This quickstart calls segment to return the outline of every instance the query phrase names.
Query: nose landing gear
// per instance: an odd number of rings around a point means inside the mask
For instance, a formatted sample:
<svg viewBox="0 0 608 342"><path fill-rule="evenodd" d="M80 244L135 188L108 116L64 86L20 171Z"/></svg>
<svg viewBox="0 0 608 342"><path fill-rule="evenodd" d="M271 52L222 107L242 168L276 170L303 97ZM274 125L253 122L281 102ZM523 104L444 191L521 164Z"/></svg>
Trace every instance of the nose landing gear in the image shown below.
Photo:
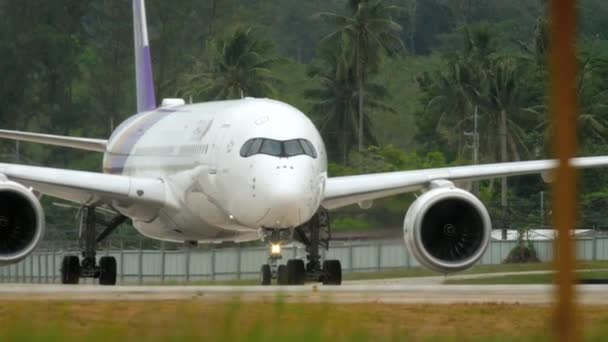
<svg viewBox="0 0 608 342"><path fill-rule="evenodd" d="M268 260L267 264L262 265L260 272L260 285L271 285L272 279L276 279L278 285L284 285L288 284L287 275L287 269L285 265L279 265L279 262L282 258L282 245L290 233L287 229L282 230L273 230L268 232L267 238L270 248Z"/></svg>
<svg viewBox="0 0 608 342"><path fill-rule="evenodd" d="M267 234L271 247L268 264L262 265L260 279L261 285L270 285L272 280L276 278L279 285L303 285L306 281L315 282L321 282L325 285L340 285L342 281L342 268L339 260L326 260L321 263L320 248L328 249L331 237L328 211L320 210L310 221L290 231L286 229L276 230L268 230ZM300 259L289 259L285 265L277 265L281 258L280 251L281 242L292 240L302 243L306 247L307 263Z"/></svg>
<svg viewBox="0 0 608 342"><path fill-rule="evenodd" d="M260 285L270 285L273 279L277 279L277 283L280 285L285 285L286 273L284 265L278 265L279 260L282 259L281 249L281 245L280 241L275 243L271 243L270 252L268 259L268 264L262 265L260 273Z"/></svg>

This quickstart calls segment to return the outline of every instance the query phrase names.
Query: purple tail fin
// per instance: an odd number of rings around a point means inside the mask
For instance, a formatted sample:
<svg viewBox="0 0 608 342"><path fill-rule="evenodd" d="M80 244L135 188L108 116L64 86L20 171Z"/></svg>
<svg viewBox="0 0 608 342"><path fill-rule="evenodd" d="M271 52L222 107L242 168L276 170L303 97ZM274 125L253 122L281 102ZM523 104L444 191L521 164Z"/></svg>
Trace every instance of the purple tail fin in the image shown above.
<svg viewBox="0 0 608 342"><path fill-rule="evenodd" d="M153 78L151 59L146 16L145 0L133 0L134 34L135 61L136 73L137 101L137 106L138 112L143 112L152 110L157 107L155 96Z"/></svg>

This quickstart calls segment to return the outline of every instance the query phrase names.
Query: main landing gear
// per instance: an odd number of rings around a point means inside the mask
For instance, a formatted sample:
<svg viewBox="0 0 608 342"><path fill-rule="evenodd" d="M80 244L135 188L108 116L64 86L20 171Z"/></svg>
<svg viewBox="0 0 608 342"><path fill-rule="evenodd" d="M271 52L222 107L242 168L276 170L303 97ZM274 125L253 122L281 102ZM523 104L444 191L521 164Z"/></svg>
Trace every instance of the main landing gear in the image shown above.
<svg viewBox="0 0 608 342"><path fill-rule="evenodd" d="M100 285L115 285L117 277L117 263L114 257L105 256L100 258L98 265L96 261L96 250L97 244L101 242L115 230L119 226L126 221L126 217L121 215L117 215L108 222L97 216L94 207L86 207L82 209L80 228L80 244L82 259L74 255L68 255L63 258L61 270L62 280L62 284L78 284L81 278L98 278ZM103 231L97 236L97 224L104 227Z"/></svg>
<svg viewBox="0 0 608 342"><path fill-rule="evenodd" d="M276 278L279 285L303 285L306 281L315 282L321 282L325 285L340 285L342 281L342 268L339 260L326 260L321 263L320 248L328 249L331 236L328 211L320 210L311 220L291 231L287 230L272 230L268 232L268 238L271 248L269 259L269 263L262 266L260 274L261 285L270 285L272 280ZM302 244L306 247L307 263L300 259L289 259L285 265L276 265L282 257L280 247L282 242L286 241L285 236Z"/></svg>

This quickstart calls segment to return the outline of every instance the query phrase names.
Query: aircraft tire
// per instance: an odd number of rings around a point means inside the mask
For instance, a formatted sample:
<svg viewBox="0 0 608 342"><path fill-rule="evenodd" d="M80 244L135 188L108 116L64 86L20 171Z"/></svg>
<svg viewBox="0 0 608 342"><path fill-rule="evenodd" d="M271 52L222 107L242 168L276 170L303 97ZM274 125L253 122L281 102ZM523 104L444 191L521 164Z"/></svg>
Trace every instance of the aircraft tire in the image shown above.
<svg viewBox="0 0 608 342"><path fill-rule="evenodd" d="M260 284L266 286L271 284L272 275L270 265L266 264L265 264L261 266L260 277Z"/></svg>
<svg viewBox="0 0 608 342"><path fill-rule="evenodd" d="M306 272L305 268L304 261L299 259L290 259L287 263L287 279L289 285L304 285L306 278Z"/></svg>
<svg viewBox="0 0 608 342"><path fill-rule="evenodd" d="M80 262L78 256L69 255L64 257L62 261L61 276L62 284L78 284L80 277Z"/></svg>
<svg viewBox="0 0 608 342"><path fill-rule="evenodd" d="M286 285L288 284L288 280L287 267L284 265L279 265L277 271L277 284L280 285Z"/></svg>
<svg viewBox="0 0 608 342"><path fill-rule="evenodd" d="M117 266L116 259L113 257L105 256L100 258L99 263L100 267L99 284L108 286L116 285L117 275Z"/></svg>
<svg viewBox="0 0 608 342"><path fill-rule="evenodd" d="M323 262L323 270L325 274L323 281L323 285L341 285L342 277L342 273L341 264L339 260L327 260Z"/></svg>

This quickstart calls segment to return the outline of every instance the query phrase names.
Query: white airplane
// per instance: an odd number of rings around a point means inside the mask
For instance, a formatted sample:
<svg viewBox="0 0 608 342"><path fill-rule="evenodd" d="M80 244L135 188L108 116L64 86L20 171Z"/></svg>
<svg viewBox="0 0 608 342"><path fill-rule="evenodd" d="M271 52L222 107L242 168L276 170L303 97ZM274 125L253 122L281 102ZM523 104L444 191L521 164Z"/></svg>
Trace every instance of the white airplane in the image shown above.
<svg viewBox="0 0 608 342"><path fill-rule="evenodd" d="M83 277L99 278L100 285L116 284L116 260L111 257L96 258L96 246L119 225L129 219L141 234L154 239L183 242L188 244L263 240L271 246L269 260L261 269L261 283L267 285L276 277L279 284L301 284L307 281L320 281L326 284L341 284L342 271L338 260L321 260L320 248L328 248L330 236L329 211L353 204L366 208L376 199L408 192L422 192L407 212L404 222L404 236L407 247L423 266L442 273L461 271L475 264L487 248L491 234L491 222L486 208L474 195L456 186L459 182L525 174L540 174L547 176L558 164L551 160L504 163L337 177L328 177L326 150L318 130L304 113L289 105L275 100L251 98L186 105L182 99L165 99L159 108L155 99L144 0L133 0L138 113L121 124L107 140L70 137L4 130L0 131L1 138L86 150L104 154L103 173L88 172L0 163L0 264L5 265L18 262L30 254L42 240L45 230L45 218L39 199L44 195L73 202L82 207L80 225L84 248L81 256L66 256L62 263L62 283L75 284ZM307 262L297 259L288 260L286 265L277 266L281 245L294 241L306 245ZM571 160L573 166L581 168L608 166L608 157L585 157ZM116 215L109 223L101 220L96 210L112 211ZM104 229L98 234L97 226Z"/></svg>

